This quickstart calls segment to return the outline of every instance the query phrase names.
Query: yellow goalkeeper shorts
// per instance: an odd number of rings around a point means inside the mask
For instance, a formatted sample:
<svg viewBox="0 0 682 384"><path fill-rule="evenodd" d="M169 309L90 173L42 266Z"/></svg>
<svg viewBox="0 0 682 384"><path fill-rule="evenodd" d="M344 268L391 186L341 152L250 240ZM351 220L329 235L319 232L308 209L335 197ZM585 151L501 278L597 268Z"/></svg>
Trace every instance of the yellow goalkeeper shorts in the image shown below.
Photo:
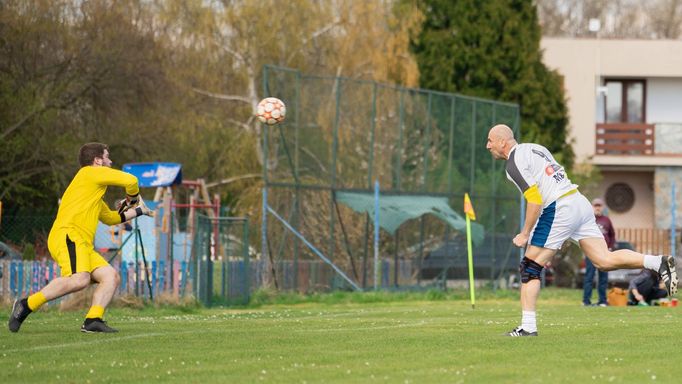
<svg viewBox="0 0 682 384"><path fill-rule="evenodd" d="M67 277L74 273L85 272L91 273L96 269L110 264L98 253L94 249L92 245L86 242L77 240L72 241L66 233L52 235L48 241L48 248L53 259L59 264L61 271L61 277Z"/></svg>

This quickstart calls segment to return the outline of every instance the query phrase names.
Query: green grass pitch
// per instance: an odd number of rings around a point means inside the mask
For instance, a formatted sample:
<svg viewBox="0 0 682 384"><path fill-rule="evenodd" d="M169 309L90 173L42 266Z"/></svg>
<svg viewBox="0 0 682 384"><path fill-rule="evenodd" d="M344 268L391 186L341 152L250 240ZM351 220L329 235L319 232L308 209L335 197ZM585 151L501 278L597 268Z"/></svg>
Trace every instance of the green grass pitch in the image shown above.
<svg viewBox="0 0 682 384"><path fill-rule="evenodd" d="M682 383L682 360L678 347L682 340L681 307L581 307L579 290L549 290L541 295L538 318L540 336L536 338L508 338L500 335L517 325L521 314L516 293L501 295L483 294L473 311L463 295L448 295L435 300L426 300L426 294L391 300L372 300L357 294L326 301L275 304L243 309L111 309L106 316L110 324L121 329L119 334L81 334L78 329L83 317L80 312L45 311L31 315L18 334L11 334L6 327L8 308L3 309L0 319L3 323L0 339L0 383L139 383L146 382L214 383L547 383Z"/></svg>

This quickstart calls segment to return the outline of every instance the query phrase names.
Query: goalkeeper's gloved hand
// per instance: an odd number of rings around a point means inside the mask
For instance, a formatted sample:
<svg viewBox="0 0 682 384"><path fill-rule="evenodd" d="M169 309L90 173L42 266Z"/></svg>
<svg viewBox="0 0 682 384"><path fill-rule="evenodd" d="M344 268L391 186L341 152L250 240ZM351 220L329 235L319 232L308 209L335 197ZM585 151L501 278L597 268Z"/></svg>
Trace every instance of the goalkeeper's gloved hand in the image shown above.
<svg viewBox="0 0 682 384"><path fill-rule="evenodd" d="M137 206L133 208L129 207L123 211L119 211L121 216L122 221L126 222L140 216L145 215L153 217L155 212L148 208L144 202L140 197L137 203ZM119 201L120 204L125 204L125 200L121 200L123 201Z"/></svg>
<svg viewBox="0 0 682 384"><path fill-rule="evenodd" d="M115 206L119 214L121 214L125 212L129 207L127 207L127 203L126 199L122 199L117 201Z"/></svg>
<svg viewBox="0 0 682 384"><path fill-rule="evenodd" d="M126 198L121 200L117 203L118 211L119 214L123 213L129 209L137 206L140 199L139 194L134 196L128 195L126 195Z"/></svg>
<svg viewBox="0 0 682 384"><path fill-rule="evenodd" d="M148 208L144 202L140 197L137 203L137 207L135 209L137 216L146 215L152 217L154 217L154 211Z"/></svg>

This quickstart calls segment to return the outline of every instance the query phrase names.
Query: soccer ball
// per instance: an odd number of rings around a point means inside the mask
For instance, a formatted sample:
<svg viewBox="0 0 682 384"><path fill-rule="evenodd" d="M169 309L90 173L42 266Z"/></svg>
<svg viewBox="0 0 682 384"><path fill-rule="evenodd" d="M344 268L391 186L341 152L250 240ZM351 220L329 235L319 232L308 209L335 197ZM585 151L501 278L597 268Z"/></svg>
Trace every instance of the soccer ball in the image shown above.
<svg viewBox="0 0 682 384"><path fill-rule="evenodd" d="M281 122L285 119L286 113L286 106L279 98L269 97L262 100L258 103L256 115L260 122L270 125L273 125Z"/></svg>

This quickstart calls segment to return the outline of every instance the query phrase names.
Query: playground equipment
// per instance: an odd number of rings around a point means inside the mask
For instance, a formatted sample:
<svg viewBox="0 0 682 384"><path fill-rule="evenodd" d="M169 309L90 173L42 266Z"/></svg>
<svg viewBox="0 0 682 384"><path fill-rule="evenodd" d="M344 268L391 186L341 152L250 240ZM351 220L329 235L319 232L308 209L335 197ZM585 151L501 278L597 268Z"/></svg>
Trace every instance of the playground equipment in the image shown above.
<svg viewBox="0 0 682 384"><path fill-rule="evenodd" d="M131 225L123 225L117 229L118 245L118 252L123 253L126 244L134 235L134 247L129 253L134 257L135 267L134 277L135 285L135 293L139 295L141 274L139 256L142 256L145 276L149 296L153 299L152 280L159 279L162 290L170 290L177 297L181 282L184 287L188 279L189 270L184 270L179 267L178 261L187 261L191 259L197 211L203 209L210 218L218 217L220 210L220 200L217 194L211 201L204 180L182 180L182 165L175 163L132 163L123 165L123 170L136 176L140 188L156 188L153 202L148 204L157 211L151 231L144 231L137 218ZM211 259L215 259L217 254L216 250L219 245L218 224L214 225ZM154 274L150 277L146 255L151 256L158 268L152 268L154 272L160 272L161 276ZM153 235L152 246L145 247L142 232ZM189 197L187 202L178 202L179 190L186 190ZM175 241L178 236L182 239L180 245ZM122 257L122 263L128 257ZM186 211L184 215L178 211ZM180 225L183 218L185 223ZM112 259L118 254L114 253Z"/></svg>

